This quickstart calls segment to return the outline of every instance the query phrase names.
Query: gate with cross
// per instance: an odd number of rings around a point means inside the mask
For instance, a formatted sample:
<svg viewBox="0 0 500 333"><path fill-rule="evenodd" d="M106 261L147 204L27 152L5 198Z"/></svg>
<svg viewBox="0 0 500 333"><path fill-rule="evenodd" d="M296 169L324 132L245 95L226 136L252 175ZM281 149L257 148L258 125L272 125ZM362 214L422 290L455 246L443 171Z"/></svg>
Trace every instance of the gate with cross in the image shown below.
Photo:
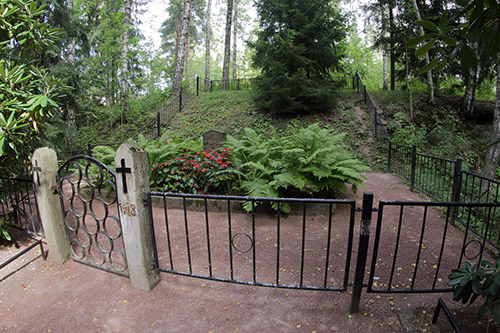
<svg viewBox="0 0 500 333"><path fill-rule="evenodd" d="M57 173L58 190L60 198L65 227L71 246L71 256L73 260L115 273L128 276L128 269L126 255L122 235L122 227L120 218L116 187L116 173L97 159L87 156L80 155L67 160L59 169ZM126 173L131 173L130 169L125 167L125 162L123 159L121 168L117 168L116 172L121 173L126 187Z"/></svg>

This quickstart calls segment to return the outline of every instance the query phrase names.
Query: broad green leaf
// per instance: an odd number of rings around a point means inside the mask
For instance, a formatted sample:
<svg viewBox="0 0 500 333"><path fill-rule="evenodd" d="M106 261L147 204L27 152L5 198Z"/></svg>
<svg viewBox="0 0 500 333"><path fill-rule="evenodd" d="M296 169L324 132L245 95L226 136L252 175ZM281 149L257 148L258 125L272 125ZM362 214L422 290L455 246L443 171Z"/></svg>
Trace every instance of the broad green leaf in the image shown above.
<svg viewBox="0 0 500 333"><path fill-rule="evenodd" d="M456 46L458 42L457 41L457 40L453 38L446 35L441 36L443 37L443 42L449 46Z"/></svg>
<svg viewBox="0 0 500 333"><path fill-rule="evenodd" d="M415 23L420 26L424 28L425 29L433 31L438 32L439 30L436 24L430 21L422 20L420 21L416 21Z"/></svg>
<svg viewBox="0 0 500 333"><path fill-rule="evenodd" d="M433 39L420 48L416 49L415 54L418 57L420 57L429 52L436 42L436 38L433 38Z"/></svg>
<svg viewBox="0 0 500 333"><path fill-rule="evenodd" d="M446 28L448 21L448 13L446 10L443 15L441 17L439 21L439 26L441 30L444 30Z"/></svg>
<svg viewBox="0 0 500 333"><path fill-rule="evenodd" d="M420 71L420 73L424 73L430 71L428 70L432 70L435 66L436 67L440 60L439 58L434 58L430 63L423 67Z"/></svg>
<svg viewBox="0 0 500 333"><path fill-rule="evenodd" d="M474 51L468 45L464 44L462 48L461 58L462 62L466 64L468 68L477 68L477 57Z"/></svg>
<svg viewBox="0 0 500 333"><path fill-rule="evenodd" d="M406 44L406 48L414 48L418 45L424 41L428 39L428 35L423 35L425 36L421 36L410 39Z"/></svg>
<svg viewBox="0 0 500 333"><path fill-rule="evenodd" d="M480 308L477 314L477 320L480 321L484 317L488 310L490 304L487 302L485 302Z"/></svg>

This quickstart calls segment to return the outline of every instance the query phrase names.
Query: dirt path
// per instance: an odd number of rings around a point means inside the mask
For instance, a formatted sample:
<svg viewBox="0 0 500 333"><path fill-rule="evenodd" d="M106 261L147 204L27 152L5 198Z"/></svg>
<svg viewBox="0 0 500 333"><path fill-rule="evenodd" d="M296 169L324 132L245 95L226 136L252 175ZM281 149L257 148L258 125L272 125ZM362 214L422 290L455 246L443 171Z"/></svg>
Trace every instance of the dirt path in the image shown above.
<svg viewBox="0 0 500 333"><path fill-rule="evenodd" d="M484 330L484 325L477 328L472 312L452 301L450 294L368 294L364 291L362 296L360 313L350 315L348 311L351 297L351 287L345 293L290 290L247 286L201 280L162 273L162 282L150 293L134 289L127 278L108 273L71 261L61 266L35 258L27 266L12 274L6 276L0 270L0 328L10 331L36 331L65 332L70 331L143 332L291 332L401 332L405 331L424 332L451 332L451 328L442 315L437 326L430 324L433 309L439 297L443 297L456 316L464 332ZM394 176L382 173L367 173L366 187L355 194L349 193L344 197L357 199L359 208L363 191L373 192L376 200L403 200L422 201ZM451 230L447 240L451 245L456 243L461 234L456 230ZM400 322L399 315L414 321L408 331ZM426 241L427 248L431 248L432 241L443 236L431 234ZM397 222L397 212L389 212L388 220ZM392 225L388 225L387 237L393 237ZM340 209L334 217L340 221L343 213ZM409 259L415 252L414 248L406 254ZM381 274L379 282L383 285L385 277ZM398 278L404 280L408 277L402 273ZM357 235L353 249L357 251ZM358 226L360 216L356 213L356 221ZM385 260L377 268L383 269ZM405 240L412 244L410 236ZM412 233L412 229L408 229L408 236ZM429 219L439 219L438 215ZM352 268L356 259L354 254ZM36 256L36 249L31 255Z"/></svg>

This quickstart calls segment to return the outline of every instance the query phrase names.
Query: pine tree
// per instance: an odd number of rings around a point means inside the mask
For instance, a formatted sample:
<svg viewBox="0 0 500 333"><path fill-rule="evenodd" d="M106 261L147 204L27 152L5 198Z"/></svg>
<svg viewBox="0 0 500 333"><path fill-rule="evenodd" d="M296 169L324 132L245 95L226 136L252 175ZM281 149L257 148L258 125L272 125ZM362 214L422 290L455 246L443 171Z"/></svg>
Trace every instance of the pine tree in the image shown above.
<svg viewBox="0 0 500 333"><path fill-rule="evenodd" d="M266 111L283 114L294 114L328 110L333 104L331 93L334 88L331 78L331 73L339 68L342 55L342 43L345 37L346 28L343 23L345 19L340 12L337 1L325 1L321 0L301 1L295 0L284 2L277 0L257 0L256 5L260 19L260 31L256 42L250 44L255 50L254 65L261 69L260 88L257 95L256 101L259 106Z"/></svg>

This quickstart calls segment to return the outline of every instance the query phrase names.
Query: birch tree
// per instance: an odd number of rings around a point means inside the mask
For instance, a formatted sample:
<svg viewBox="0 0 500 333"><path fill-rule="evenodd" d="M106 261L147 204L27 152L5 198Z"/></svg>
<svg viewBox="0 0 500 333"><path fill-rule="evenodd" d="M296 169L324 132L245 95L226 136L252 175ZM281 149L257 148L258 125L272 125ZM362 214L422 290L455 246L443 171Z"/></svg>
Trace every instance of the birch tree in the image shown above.
<svg viewBox="0 0 500 333"><path fill-rule="evenodd" d="M431 104L435 102L435 98L432 70L428 70L427 73L427 81ZM416 0L413 0L413 5L415 9L416 16L418 21L421 21L422 19L418 5ZM424 58L425 56L425 60L426 66L430 64L430 58L429 53L425 53ZM419 26L419 32L420 36L424 36L425 32L422 26Z"/></svg>
<svg viewBox="0 0 500 333"><path fill-rule="evenodd" d="M232 22L233 28L233 40L232 59L233 79L236 80L237 78L237 46L238 24L238 16L239 10L238 6L239 2L238 0L234 0L234 7L233 24Z"/></svg>
<svg viewBox="0 0 500 333"><path fill-rule="evenodd" d="M179 40L174 70L174 79L173 83L172 94L175 96L181 91L185 64L186 54L186 48L188 36L188 32L191 13L192 0L185 0L184 8L181 23L179 35Z"/></svg>
<svg viewBox="0 0 500 333"><path fill-rule="evenodd" d="M124 4L123 27L123 34L121 50L121 58L120 88L121 112L122 110L121 120L122 124L126 122L126 114L129 110L129 88L130 84L129 79L130 74L129 67L129 54L130 32L131 18L132 4L132 0L125 0Z"/></svg>
<svg viewBox="0 0 500 333"><path fill-rule="evenodd" d="M233 12L233 0L227 0L227 10L226 17L225 36L224 53L223 68L223 80L225 83L227 89L229 81L230 57L231 35L232 20Z"/></svg>
<svg viewBox="0 0 500 333"><path fill-rule="evenodd" d="M210 83L210 57L211 37L211 12L212 0L208 0L207 3L206 18L205 35L206 33L205 40L205 86L208 86Z"/></svg>

